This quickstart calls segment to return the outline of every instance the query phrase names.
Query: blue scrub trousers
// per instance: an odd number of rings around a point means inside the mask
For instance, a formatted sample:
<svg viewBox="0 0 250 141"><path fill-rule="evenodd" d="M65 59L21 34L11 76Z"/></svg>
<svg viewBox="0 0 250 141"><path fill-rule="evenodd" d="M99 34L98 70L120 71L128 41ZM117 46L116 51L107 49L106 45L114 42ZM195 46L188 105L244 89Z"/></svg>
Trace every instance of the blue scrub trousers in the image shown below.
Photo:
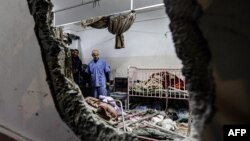
<svg viewBox="0 0 250 141"><path fill-rule="evenodd" d="M106 86L101 86L99 87L92 87L92 96L96 98L99 98L99 95L107 96L107 93Z"/></svg>

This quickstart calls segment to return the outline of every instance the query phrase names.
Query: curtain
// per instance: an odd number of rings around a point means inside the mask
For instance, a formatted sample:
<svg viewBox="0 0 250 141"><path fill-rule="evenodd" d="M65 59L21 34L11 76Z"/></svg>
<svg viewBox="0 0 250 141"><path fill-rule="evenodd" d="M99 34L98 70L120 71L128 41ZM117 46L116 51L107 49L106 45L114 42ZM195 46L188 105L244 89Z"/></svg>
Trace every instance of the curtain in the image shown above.
<svg viewBox="0 0 250 141"><path fill-rule="evenodd" d="M123 48L125 47L124 42L124 38L123 33L127 31L132 25L134 23L135 17L136 17L134 12L133 12L126 14L123 15L119 14L121 15L110 16L109 20L108 31L113 34L116 34L116 41L115 48L118 49Z"/></svg>
<svg viewBox="0 0 250 141"><path fill-rule="evenodd" d="M102 19L105 17L101 16L98 16L100 17L93 17L85 20L81 20L81 24L82 28L86 28L87 26L91 26L91 27L99 29L106 28L107 27L107 23L103 22L102 23Z"/></svg>
<svg viewBox="0 0 250 141"><path fill-rule="evenodd" d="M96 17L81 21L81 25L84 29L85 28L88 26L99 29L108 28L108 31L111 33L116 35L116 38L115 49L125 48L124 42L124 38L123 33L127 31L132 25L133 24L136 17L136 16L135 12L128 12L130 13L116 15L99 17Z"/></svg>

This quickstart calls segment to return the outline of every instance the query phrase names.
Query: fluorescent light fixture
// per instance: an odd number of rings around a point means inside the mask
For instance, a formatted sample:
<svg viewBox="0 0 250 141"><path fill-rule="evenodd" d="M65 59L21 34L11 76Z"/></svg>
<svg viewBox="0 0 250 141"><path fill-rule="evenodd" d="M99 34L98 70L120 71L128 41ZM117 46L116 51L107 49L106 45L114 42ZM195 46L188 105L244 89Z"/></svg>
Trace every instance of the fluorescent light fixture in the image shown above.
<svg viewBox="0 0 250 141"><path fill-rule="evenodd" d="M146 9L151 8L162 6L165 4L163 3L159 4L157 4L148 6L135 9L135 11L142 10Z"/></svg>
<svg viewBox="0 0 250 141"><path fill-rule="evenodd" d="M135 9L134 10L137 11L141 10L148 9L156 7L164 6L164 3L159 3L161 4L157 4L143 7ZM82 21L76 21L74 22L69 23L58 25L55 26L57 27L62 26L66 26L72 24L78 23ZM124 11L117 13L112 13L114 14L125 13L131 11L129 10L125 11ZM133 10L133 5L133 0L131 0L131 10ZM111 15L113 14L109 14L107 15L102 15L105 16Z"/></svg>
<svg viewBox="0 0 250 141"><path fill-rule="evenodd" d="M132 0L131 1L131 10L133 10L133 5L134 1Z"/></svg>
<svg viewBox="0 0 250 141"><path fill-rule="evenodd" d="M65 26L78 23L82 21L75 21L73 22L67 23L59 25L56 25L56 27Z"/></svg>

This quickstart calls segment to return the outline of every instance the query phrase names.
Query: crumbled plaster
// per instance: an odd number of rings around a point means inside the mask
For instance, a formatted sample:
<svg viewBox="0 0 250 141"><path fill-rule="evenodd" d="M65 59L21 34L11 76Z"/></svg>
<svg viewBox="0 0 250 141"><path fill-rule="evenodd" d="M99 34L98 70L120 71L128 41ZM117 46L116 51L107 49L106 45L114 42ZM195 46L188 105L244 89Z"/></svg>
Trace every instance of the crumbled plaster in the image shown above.
<svg viewBox="0 0 250 141"><path fill-rule="evenodd" d="M90 110L86 107L86 103L79 88L70 78L66 77L64 64L66 60L65 52L66 48L64 44L60 42L60 40L56 38L52 30L52 23L53 15L51 11L53 6L50 0L27 0L30 9L30 13L33 15L35 23L35 32L39 43L46 72L47 76L47 81L49 85L52 96L57 110L59 114L62 119L72 130L81 140L90 140L115 141L120 140L129 141L138 140L135 136L131 134L123 133L119 132L113 128L94 118Z"/></svg>
<svg viewBox="0 0 250 141"><path fill-rule="evenodd" d="M164 0L166 7L166 12L170 19L170 30L171 30L176 51L178 57L182 60L183 66L182 72L185 77L187 85L188 90L190 95L190 109L192 113L192 125L190 138L191 137L194 139L199 140L202 134L203 129L205 124L210 121L213 116L215 110L214 106L215 96L215 86L212 74L211 57L211 53L208 47L208 45L199 28L197 23L202 14L202 10L201 6L197 4L196 0Z"/></svg>

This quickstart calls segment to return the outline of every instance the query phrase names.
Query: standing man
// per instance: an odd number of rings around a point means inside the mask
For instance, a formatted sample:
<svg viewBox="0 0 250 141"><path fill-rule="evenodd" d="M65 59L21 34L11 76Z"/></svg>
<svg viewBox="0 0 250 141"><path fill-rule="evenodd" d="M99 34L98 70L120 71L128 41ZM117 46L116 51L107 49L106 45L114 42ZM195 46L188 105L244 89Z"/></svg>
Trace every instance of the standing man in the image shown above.
<svg viewBox="0 0 250 141"><path fill-rule="evenodd" d="M78 55L79 55L79 51L77 49L73 49L71 54L72 56L72 69L74 81L77 83L80 88L81 88L81 83L80 85L81 81L82 66L82 62Z"/></svg>
<svg viewBox="0 0 250 141"><path fill-rule="evenodd" d="M92 96L96 98L99 98L99 95L103 95L106 96L107 94L106 85L109 80L109 76L110 68L109 66L104 59L100 59L99 56L99 51L97 50L93 50L92 53L93 60L91 60L87 67L86 72L91 75L90 78L91 78Z"/></svg>

